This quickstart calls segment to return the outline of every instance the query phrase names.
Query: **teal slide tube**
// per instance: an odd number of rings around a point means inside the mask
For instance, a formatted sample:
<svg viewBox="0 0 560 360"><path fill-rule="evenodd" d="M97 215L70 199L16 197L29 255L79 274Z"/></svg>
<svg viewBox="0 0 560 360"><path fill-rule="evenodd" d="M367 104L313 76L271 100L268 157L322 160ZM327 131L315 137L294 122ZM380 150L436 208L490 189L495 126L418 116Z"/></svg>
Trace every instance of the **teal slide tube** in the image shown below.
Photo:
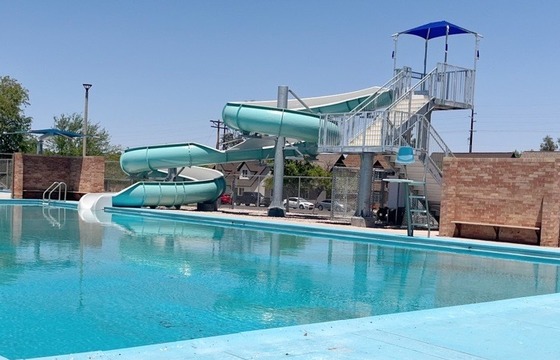
<svg viewBox="0 0 560 360"><path fill-rule="evenodd" d="M298 111L266 107L247 104L231 103L227 103L222 113L222 118L225 124L229 127L240 131L262 133L275 136L282 136L301 140L314 143L317 143L320 124L320 115ZM330 131L338 131L335 127Z"/></svg>
<svg viewBox="0 0 560 360"><path fill-rule="evenodd" d="M316 113L348 111L368 97L364 97L316 107L310 112L282 109L244 103L226 103L222 113L222 118L227 127L248 133L257 133L275 136L282 136L303 141L296 149L286 150L294 153L285 156L294 156L300 154L315 154L321 122L320 116ZM188 167L251 160L274 159L274 147L268 146L251 148L245 147L235 147L226 151L220 151L204 145L193 143L184 143L141 147L126 150L120 160L122 170L131 175L142 175L162 169ZM113 197L113 206L174 206L183 204L215 201L225 191L225 182L223 176L182 182L142 182L125 189ZM327 133L330 138L338 136L338 128L333 124L327 123ZM388 92L380 96L376 106L391 102L391 94Z"/></svg>
<svg viewBox="0 0 560 360"><path fill-rule="evenodd" d="M201 203L211 201L215 201L225 190L226 185L223 177L215 179L178 182L138 182L118 193L112 198L113 206L120 207L167 206L173 206L194 203Z"/></svg>
<svg viewBox="0 0 560 360"><path fill-rule="evenodd" d="M204 145L195 143L185 143L181 144L173 144L135 148L126 150L122 155L120 161L122 169L127 173L132 175L146 173L160 169L176 168L207 165L241 161L265 159L274 157L274 148L234 149L227 151L220 151Z"/></svg>

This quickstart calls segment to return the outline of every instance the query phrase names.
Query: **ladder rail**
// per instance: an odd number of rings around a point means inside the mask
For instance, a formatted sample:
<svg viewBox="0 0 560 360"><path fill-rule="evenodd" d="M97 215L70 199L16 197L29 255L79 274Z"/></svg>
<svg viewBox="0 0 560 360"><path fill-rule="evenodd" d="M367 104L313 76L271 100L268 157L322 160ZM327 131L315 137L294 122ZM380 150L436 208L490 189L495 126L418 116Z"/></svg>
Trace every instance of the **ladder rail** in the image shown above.
<svg viewBox="0 0 560 360"><path fill-rule="evenodd" d="M54 181L43 193L43 199L42 197L43 202L50 203L52 199L52 195L57 189L58 191L58 201L66 201L67 197L67 186L65 182L61 181L60 182Z"/></svg>

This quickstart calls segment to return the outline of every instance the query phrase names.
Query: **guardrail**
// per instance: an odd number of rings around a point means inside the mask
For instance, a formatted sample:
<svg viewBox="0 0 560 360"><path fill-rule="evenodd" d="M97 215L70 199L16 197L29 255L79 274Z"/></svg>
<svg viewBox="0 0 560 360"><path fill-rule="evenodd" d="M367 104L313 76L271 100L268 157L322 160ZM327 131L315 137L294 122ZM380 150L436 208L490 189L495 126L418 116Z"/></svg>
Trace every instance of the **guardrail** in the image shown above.
<svg viewBox="0 0 560 360"><path fill-rule="evenodd" d="M385 110L361 111L367 107L365 103L351 112L339 114L324 114L321 118L318 146L320 152L345 153L378 152L393 151L395 145L401 141L402 129L412 128L418 120L416 116L424 114L417 114L418 103L414 109L412 105L413 95L426 95L425 113L435 108L447 108L466 109L473 106L474 84L474 71L446 64L438 64L438 66L412 86L409 85L412 74L410 70L401 70L389 83L394 86L398 86L398 91L393 89L393 96L397 99ZM328 130L332 128L333 123L338 129L338 135ZM442 143L444 148L448 148L437 134L438 142Z"/></svg>

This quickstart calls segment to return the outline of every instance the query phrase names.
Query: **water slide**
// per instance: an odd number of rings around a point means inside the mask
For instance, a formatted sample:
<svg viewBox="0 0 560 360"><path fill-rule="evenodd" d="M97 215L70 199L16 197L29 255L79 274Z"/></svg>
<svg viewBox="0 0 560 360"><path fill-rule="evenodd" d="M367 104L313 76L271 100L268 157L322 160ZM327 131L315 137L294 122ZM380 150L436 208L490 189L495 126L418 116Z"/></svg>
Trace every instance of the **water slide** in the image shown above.
<svg viewBox="0 0 560 360"><path fill-rule="evenodd" d="M293 146L287 148L285 153L286 157L316 154L316 144L318 140L321 113L337 113L348 112L375 94L381 94L372 107L380 107L389 105L392 99L389 90L373 87L353 92L320 97L302 99L307 108L296 99L288 101L288 109L277 109L275 101L231 102L226 104L222 113L222 119L228 127L247 134L256 133L267 136L252 138L226 151L221 151L196 143L186 143L150 146L127 149L122 155L120 161L122 169L131 176L149 178L155 175L162 177L168 175L166 169L179 169L178 174L172 181L141 181L115 194L85 197L83 207L93 209L106 207L109 195L113 206L119 207L166 206L179 206L183 204L202 203L214 203L225 190L226 186L224 177L220 172L199 166L241 161L270 159L274 158L274 136L283 136L294 141ZM338 130L334 125L326 131L335 136Z"/></svg>

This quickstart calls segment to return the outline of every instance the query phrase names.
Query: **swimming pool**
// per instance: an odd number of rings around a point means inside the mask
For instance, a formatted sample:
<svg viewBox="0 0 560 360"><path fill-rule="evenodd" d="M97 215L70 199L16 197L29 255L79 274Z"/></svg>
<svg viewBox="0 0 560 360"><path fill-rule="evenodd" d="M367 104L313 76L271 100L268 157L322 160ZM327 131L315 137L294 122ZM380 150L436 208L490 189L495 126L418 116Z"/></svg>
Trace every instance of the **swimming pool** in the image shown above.
<svg viewBox="0 0 560 360"><path fill-rule="evenodd" d="M274 224L276 232L263 231L271 224L259 222L234 222L226 227L226 221L214 218L178 217L168 212L141 211L142 216L129 215L125 210L112 213L112 224L87 223L80 218L75 210L48 207L0 204L0 322L0 355L8 357L31 357L128 347L259 329L351 318L558 292L558 261L554 258L531 263L531 257L500 253L502 258L491 257L491 247L476 256L468 255L474 250L467 247L435 251L429 243L404 243L402 238L381 237L368 239L373 234L363 231L350 232Z"/></svg>

